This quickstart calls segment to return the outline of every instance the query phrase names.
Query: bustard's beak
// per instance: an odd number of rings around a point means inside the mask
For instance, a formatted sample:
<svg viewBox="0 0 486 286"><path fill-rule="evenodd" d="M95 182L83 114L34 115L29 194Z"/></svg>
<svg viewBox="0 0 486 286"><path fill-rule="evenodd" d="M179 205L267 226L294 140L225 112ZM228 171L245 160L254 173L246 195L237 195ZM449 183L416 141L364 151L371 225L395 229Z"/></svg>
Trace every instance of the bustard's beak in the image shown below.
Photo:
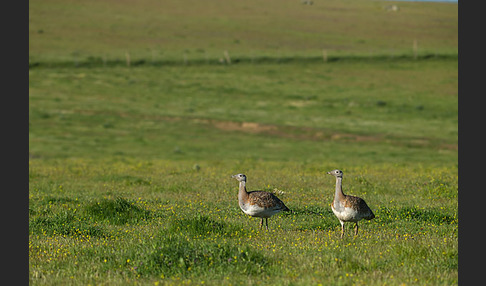
<svg viewBox="0 0 486 286"><path fill-rule="evenodd" d="M238 175L232 175L231 178L234 178Z"/></svg>
<svg viewBox="0 0 486 286"><path fill-rule="evenodd" d="M327 174L331 174L331 172L327 172Z"/></svg>

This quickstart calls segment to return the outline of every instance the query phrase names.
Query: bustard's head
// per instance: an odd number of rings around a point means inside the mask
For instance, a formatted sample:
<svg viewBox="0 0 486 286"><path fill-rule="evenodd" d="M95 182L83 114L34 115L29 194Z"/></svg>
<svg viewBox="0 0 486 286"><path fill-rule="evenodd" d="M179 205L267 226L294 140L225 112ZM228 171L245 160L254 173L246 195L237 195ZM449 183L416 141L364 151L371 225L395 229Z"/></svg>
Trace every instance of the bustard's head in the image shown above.
<svg viewBox="0 0 486 286"><path fill-rule="evenodd" d="M233 175L230 177L234 178L240 182L244 181L245 183L246 181L246 175L242 174L235 174L237 175Z"/></svg>
<svg viewBox="0 0 486 286"><path fill-rule="evenodd" d="M333 176L341 178L343 177L343 172L340 170L337 169L332 171L327 172L327 174L333 175Z"/></svg>

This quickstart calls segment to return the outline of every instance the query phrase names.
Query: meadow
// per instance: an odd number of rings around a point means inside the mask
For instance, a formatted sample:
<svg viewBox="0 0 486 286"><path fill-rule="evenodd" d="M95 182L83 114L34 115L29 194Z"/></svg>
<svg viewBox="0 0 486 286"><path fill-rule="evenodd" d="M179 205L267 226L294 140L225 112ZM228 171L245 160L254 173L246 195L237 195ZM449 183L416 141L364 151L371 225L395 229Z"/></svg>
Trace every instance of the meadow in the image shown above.
<svg viewBox="0 0 486 286"><path fill-rule="evenodd" d="M128 1L29 1L29 285L453 285L458 283L458 117L457 4L375 1L315 1L314 5L303 5L298 1L208 1L141 1L136 5ZM293 212L278 214L269 219L270 231L259 230L259 219L245 216L237 205L237 182L229 176L245 172L250 190L262 189L277 194ZM361 222L359 236L353 236L352 225L346 225L346 236L340 240L340 224L331 211L335 180L325 172L338 168L344 171L343 192L364 198L377 216L374 220ZM400 11L393 14L382 7L399 2ZM231 63L219 61L226 49L231 56ZM419 39L417 55L412 49L413 39ZM322 49L329 52L328 62L322 59ZM127 50L132 64L127 65Z"/></svg>

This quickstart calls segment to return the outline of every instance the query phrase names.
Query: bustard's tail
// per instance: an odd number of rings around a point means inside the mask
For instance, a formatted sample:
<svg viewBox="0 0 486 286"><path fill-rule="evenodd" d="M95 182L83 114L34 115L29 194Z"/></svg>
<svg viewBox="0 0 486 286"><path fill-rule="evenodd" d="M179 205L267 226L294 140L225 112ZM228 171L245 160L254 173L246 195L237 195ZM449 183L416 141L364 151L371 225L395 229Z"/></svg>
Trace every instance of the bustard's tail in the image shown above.
<svg viewBox="0 0 486 286"><path fill-rule="evenodd" d="M363 217L368 220L374 219L375 217L374 213L370 210L369 209L369 214L367 216Z"/></svg>

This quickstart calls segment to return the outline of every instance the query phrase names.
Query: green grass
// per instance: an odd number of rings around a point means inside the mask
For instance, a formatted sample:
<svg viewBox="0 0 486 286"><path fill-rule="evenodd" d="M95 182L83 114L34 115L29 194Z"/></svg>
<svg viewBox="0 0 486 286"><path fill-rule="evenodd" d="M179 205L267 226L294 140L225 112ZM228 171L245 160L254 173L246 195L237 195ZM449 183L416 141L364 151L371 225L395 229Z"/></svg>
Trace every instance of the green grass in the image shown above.
<svg viewBox="0 0 486 286"><path fill-rule="evenodd" d="M339 223L330 210L334 179L318 170L329 170L331 166L319 164L300 165L293 163L255 162L249 173L249 188L254 189L281 190L280 196L294 212L274 216L269 220L270 232L259 230L259 220L247 217L239 210L236 197L237 185L228 175L237 172L232 160L216 163L210 160L198 170L193 169L192 162L155 160L130 162L77 159L61 160L49 163L31 159L29 246L31 283L67 284L176 283L199 284L200 279L210 284L245 284L250 281L273 285L291 283L299 285L316 284L457 284L458 249L457 240L458 221L457 212L457 169L453 167L381 166L355 166L345 174L345 191L364 197L377 216L374 220L361 223L359 237L352 237L352 225L346 225L347 235L341 241ZM112 176L113 181L99 180L101 173L128 174L134 178L142 174L151 184L127 185L124 176Z"/></svg>
<svg viewBox="0 0 486 286"><path fill-rule="evenodd" d="M125 62L127 51L133 63L167 61L183 63L185 58L188 62L202 59L217 64L227 50L231 58L261 58L322 57L322 49L326 50L329 56L358 55L383 55L398 56L404 54L412 55L413 42L417 40L418 54L458 54L458 4L436 3L340 0L316 0L312 6L301 4L299 0L235 1L214 0L209 3L195 0L171 0L163 1L145 0L135 3L123 1L34 1L29 1L29 63L70 62L74 64L96 59L101 62ZM402 9L398 12L387 12L383 7L396 4Z"/></svg>
<svg viewBox="0 0 486 286"><path fill-rule="evenodd" d="M457 156L457 61L443 60L429 60L422 62L304 64L218 67L173 67L161 69L156 67L124 68L33 69L29 71L30 111L30 151L32 156L97 156L101 154L113 156L131 156L151 158L156 154L160 158L183 159L204 159L208 157L223 159L265 158L275 160L326 160L341 161L352 154L359 153L363 160L400 162L402 157L408 161L435 161L448 160ZM348 146L334 153L337 145ZM240 140L247 137L251 140Z"/></svg>
<svg viewBox="0 0 486 286"><path fill-rule="evenodd" d="M29 1L29 282L33 285L332 285L451 285L458 284L458 111L457 4L442 3L398 2L400 12L386 12L383 8L392 1L315 1L314 5L303 5L298 1L143 1L134 6L131 1ZM334 191L334 178L324 173L336 168L344 170L344 192L364 198L377 217L373 220L360 222L360 236L354 237L351 223L346 225L346 236L340 240L340 225L330 208ZM259 219L246 216L237 205L237 182L229 176L240 172L248 175L248 189L275 192L292 211L269 218L270 231L259 230ZM232 64L220 64L225 49L230 53ZM412 52L413 40L418 40L417 58ZM323 61L322 49L328 51L328 62ZM131 66L126 65L126 51L131 57Z"/></svg>

